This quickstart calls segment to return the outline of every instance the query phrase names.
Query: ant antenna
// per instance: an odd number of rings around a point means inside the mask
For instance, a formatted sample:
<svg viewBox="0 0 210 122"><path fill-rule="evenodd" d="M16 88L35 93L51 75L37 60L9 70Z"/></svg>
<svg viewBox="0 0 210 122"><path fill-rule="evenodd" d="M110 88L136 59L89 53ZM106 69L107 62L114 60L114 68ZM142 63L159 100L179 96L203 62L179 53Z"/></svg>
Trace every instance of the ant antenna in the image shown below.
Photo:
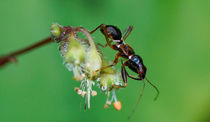
<svg viewBox="0 0 210 122"><path fill-rule="evenodd" d="M137 107L137 106L139 103L143 94L145 86L145 83L143 79L142 81L143 83L143 87L141 91L135 106L132 111L128 117L128 119L130 119L134 113Z"/></svg>
<svg viewBox="0 0 210 122"><path fill-rule="evenodd" d="M159 95L159 91L157 87L153 84L145 77L146 81L157 91L157 94L155 98L154 97L154 101L156 101Z"/></svg>

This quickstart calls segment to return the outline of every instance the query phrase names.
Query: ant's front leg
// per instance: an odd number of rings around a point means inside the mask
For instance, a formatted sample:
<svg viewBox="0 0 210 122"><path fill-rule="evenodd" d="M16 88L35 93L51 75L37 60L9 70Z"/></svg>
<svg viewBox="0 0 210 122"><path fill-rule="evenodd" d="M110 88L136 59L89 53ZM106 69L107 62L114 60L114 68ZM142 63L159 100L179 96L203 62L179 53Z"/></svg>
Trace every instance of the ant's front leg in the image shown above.
<svg viewBox="0 0 210 122"><path fill-rule="evenodd" d="M112 40L113 40L112 36L109 34L108 33L106 27L106 25L102 24L100 25L93 30L94 31L88 32L91 34L95 32L96 30L101 29L103 30L106 40L107 44L105 45L103 46L106 47L108 43L109 46L112 47L111 42L113 42L109 40L109 36L111 39Z"/></svg>
<svg viewBox="0 0 210 122"><path fill-rule="evenodd" d="M108 44L102 45L104 44L98 43L96 43L97 45L103 47L104 48L108 46ZM111 48L114 49L113 45L111 45ZM109 40L110 45L112 41Z"/></svg>
<svg viewBox="0 0 210 122"><path fill-rule="evenodd" d="M96 30L101 29L106 27L106 25L102 24L100 25L90 32L88 33L93 34ZM107 45L108 44L103 45L99 43L96 44L98 45L105 48Z"/></svg>
<svg viewBox="0 0 210 122"><path fill-rule="evenodd" d="M100 25L90 32L89 33L91 34L95 32L97 30L102 28L106 26L107 25L102 24Z"/></svg>
<svg viewBox="0 0 210 122"><path fill-rule="evenodd" d="M98 43L96 43L97 45L103 47L104 48L108 46L106 43L105 45Z"/></svg>

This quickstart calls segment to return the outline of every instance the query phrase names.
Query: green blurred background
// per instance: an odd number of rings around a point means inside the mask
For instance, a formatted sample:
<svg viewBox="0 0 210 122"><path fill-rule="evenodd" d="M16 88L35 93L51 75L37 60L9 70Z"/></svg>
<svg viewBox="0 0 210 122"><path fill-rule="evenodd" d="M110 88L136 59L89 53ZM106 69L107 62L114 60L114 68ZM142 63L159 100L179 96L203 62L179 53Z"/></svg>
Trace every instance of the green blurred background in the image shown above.
<svg viewBox="0 0 210 122"><path fill-rule="evenodd" d="M134 25L134 29L126 42L133 47L137 54L142 56L148 69L147 77L160 88L160 97L155 103L153 100L156 91L147 84L142 100L130 121L141 122L210 122L210 6L210 0L175 0L173 1L161 0L100 0L0 0L0 55L6 54L13 51L34 43L44 38L49 36L49 30L51 25L56 22L63 25L81 26L91 30L102 23L116 25L122 30L130 25ZM72 76L72 72L69 72L62 63L62 59L58 51L58 46L55 42L34 51L18 57L18 64L10 64L0 69L0 122L55 122L60 121L64 122L83 121L99 122L118 121L126 121L136 102L143 83L130 79L128 81L128 87L117 92L118 99L122 102L122 110L117 113L112 106L108 109L103 108L106 98L104 94L98 90L99 94L91 99L91 109L84 112L84 100L74 92L74 86L80 86L78 82L73 81ZM115 52L109 48L103 49L108 60L113 60ZM105 43L103 35L98 32L93 35L95 40L101 43Z"/></svg>

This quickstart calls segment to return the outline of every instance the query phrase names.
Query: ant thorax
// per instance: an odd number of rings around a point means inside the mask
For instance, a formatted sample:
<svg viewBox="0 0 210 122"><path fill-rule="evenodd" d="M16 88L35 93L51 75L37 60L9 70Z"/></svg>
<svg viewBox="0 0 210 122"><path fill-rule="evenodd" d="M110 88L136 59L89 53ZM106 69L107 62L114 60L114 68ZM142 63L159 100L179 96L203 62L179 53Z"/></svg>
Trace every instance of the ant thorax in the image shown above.
<svg viewBox="0 0 210 122"><path fill-rule="evenodd" d="M128 59L132 59L133 55L129 55L128 58Z"/></svg>
<svg viewBox="0 0 210 122"><path fill-rule="evenodd" d="M113 40L113 42L119 43L123 40Z"/></svg>
<svg viewBox="0 0 210 122"><path fill-rule="evenodd" d="M115 41L117 48L120 48L120 46L125 44L126 43L122 40L113 40L114 43Z"/></svg>

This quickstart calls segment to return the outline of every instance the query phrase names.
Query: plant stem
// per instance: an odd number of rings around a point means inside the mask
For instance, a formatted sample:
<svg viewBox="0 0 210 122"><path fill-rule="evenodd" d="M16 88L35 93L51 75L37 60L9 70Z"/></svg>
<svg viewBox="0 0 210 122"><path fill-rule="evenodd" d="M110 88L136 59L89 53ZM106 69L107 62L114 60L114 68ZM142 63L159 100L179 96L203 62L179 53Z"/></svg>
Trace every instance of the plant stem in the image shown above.
<svg viewBox="0 0 210 122"><path fill-rule="evenodd" d="M34 44L22 49L16 51L4 56L0 57L0 68L5 65L12 61L14 62L18 61L16 59L16 57L27 52L32 51L32 50L42 46L51 42L52 42L54 41L50 38L52 37L49 37L45 39L40 41L39 42Z"/></svg>

